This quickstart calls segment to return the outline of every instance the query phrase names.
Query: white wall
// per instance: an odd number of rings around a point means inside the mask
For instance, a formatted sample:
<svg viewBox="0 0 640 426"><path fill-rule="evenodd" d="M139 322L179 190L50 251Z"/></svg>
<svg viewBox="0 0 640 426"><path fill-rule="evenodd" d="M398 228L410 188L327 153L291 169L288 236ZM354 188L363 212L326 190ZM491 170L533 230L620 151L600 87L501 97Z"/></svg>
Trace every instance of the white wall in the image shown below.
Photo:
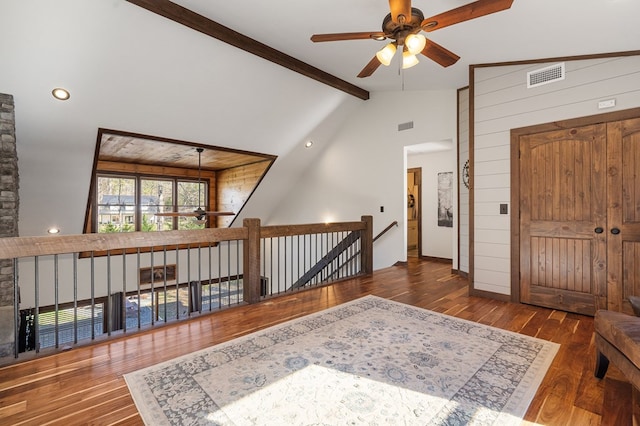
<svg viewBox="0 0 640 426"><path fill-rule="evenodd" d="M20 179L20 215L19 230L21 236L44 235L49 227L58 225L66 235L82 233L98 128L107 128L263 153L279 156L269 174L287 177L270 181L276 185L266 190L270 195L254 213L258 217L267 214L280 197L280 193L296 181L290 177L298 174L312 158L295 155L308 135L317 130L330 134L349 114L349 109L364 104L361 100L123 1L95 1L61 0L56 2L14 1L1 3L2 33L10 35L12 42L3 45L0 72L0 92L14 95L15 100L16 132ZM60 86L70 89L71 98L64 102L56 101L50 91Z"/></svg>
<svg viewBox="0 0 640 426"><path fill-rule="evenodd" d="M309 153L314 158L302 175L289 177L296 180L295 185L288 193L273 192L269 195L278 201L265 222L271 224L359 220L361 215L372 215L374 219L374 236L395 220L399 222L398 228L393 228L374 244L374 269L380 269L406 259L405 228L406 202L404 146L430 141L455 140L456 126L456 90L447 91L385 92L373 93L370 99L352 112L335 135L316 141ZM414 129L398 132L398 124L414 121ZM384 212L380 213L380 206L384 206Z"/></svg>
<svg viewBox="0 0 640 426"><path fill-rule="evenodd" d="M447 259L453 259L454 241L457 237L453 227L446 227L438 226L438 191L438 173L451 172L456 176L456 158L454 149L429 153L408 155L407 160L407 168L421 167L422 171L422 185L421 189L422 205L422 250L421 255ZM454 226L457 221L456 208L456 187L452 186L452 198L454 209Z"/></svg>
<svg viewBox="0 0 640 426"><path fill-rule="evenodd" d="M499 215L499 203L510 203L510 129L631 108L640 106L640 56L570 61L566 61L566 76L565 80L529 89L525 88L527 71L536 70L555 63L484 67L475 68L472 79L474 87L474 212L474 257L473 273L475 289L507 295L511 293L510 272L510 215ZM615 98L617 106L604 110L598 110L598 101Z"/></svg>

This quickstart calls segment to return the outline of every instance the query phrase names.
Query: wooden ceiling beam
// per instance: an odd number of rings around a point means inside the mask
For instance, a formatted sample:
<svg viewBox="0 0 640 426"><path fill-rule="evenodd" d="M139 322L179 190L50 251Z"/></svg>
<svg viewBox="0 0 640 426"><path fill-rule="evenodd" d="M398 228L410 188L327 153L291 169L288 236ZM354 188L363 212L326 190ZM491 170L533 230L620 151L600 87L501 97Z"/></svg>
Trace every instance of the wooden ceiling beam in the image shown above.
<svg viewBox="0 0 640 426"><path fill-rule="evenodd" d="M369 92L317 68L240 33L168 0L127 0L127 1L164 17L250 53L337 89L363 100L369 99Z"/></svg>

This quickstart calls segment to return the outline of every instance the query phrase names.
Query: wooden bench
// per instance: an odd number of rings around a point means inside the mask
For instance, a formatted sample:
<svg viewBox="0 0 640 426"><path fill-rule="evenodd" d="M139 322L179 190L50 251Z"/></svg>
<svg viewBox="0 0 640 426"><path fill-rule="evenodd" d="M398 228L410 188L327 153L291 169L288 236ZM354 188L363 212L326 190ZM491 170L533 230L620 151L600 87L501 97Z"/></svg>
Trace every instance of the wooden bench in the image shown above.
<svg viewBox="0 0 640 426"><path fill-rule="evenodd" d="M600 310L596 312L594 324L595 328L596 360L595 377L603 379L611 361L633 386L632 408L633 424L640 424L640 401L638 395L640 388L640 297L629 297L636 317L622 313L605 310Z"/></svg>

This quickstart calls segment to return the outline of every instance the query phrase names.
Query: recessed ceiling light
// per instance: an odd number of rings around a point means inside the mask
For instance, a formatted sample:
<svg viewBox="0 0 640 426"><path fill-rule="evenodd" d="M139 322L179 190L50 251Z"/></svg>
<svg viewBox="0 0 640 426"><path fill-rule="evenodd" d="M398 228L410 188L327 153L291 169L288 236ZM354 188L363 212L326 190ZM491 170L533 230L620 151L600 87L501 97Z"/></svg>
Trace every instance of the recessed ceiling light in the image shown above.
<svg viewBox="0 0 640 426"><path fill-rule="evenodd" d="M305 145L306 148L311 148L313 145L313 141L310 140L306 142Z"/></svg>
<svg viewBox="0 0 640 426"><path fill-rule="evenodd" d="M47 232L50 234L56 234L60 233L60 229L56 227L52 227L47 230Z"/></svg>
<svg viewBox="0 0 640 426"><path fill-rule="evenodd" d="M52 90L52 94L56 99L61 100L66 100L70 98L70 94L66 89L62 88L56 88Z"/></svg>

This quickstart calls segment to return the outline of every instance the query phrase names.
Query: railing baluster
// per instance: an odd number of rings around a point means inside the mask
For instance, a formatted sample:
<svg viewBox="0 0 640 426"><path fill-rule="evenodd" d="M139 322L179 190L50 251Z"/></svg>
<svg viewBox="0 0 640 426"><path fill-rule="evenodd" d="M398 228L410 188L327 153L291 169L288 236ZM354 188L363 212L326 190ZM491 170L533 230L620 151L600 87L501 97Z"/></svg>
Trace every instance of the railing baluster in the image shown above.
<svg viewBox="0 0 640 426"><path fill-rule="evenodd" d="M151 325L154 326L156 319L155 291L154 272L153 274L154 268L154 251L152 246L150 252L150 269L151 273L150 284L151 288L150 292L151 304Z"/></svg>
<svg viewBox="0 0 640 426"><path fill-rule="evenodd" d="M73 253L73 313L73 330L74 336L73 341L74 345L78 343L78 274L77 265L78 253Z"/></svg>
<svg viewBox="0 0 640 426"><path fill-rule="evenodd" d="M167 257L166 246L163 246L163 283L164 305L164 313L165 323L168 319L167 308L168 300L167 277ZM178 313L179 311L177 308L176 310ZM177 300L176 303L177 305Z"/></svg>
<svg viewBox="0 0 640 426"><path fill-rule="evenodd" d="M267 263L266 239L267 238L262 238L264 239L261 239L262 246L260 258L261 259L262 273L261 275L264 277L267 275L266 267Z"/></svg>
<svg viewBox="0 0 640 426"><path fill-rule="evenodd" d="M123 279L122 288L122 298L120 308L120 312L122 324L122 329L125 334L127 331L127 318L126 313L127 313L126 309L127 299L127 278L126 273L127 269L126 264L126 250L122 250L122 266L123 272L122 281Z"/></svg>
<svg viewBox="0 0 640 426"><path fill-rule="evenodd" d="M209 312L211 312L212 308L212 244L210 241L208 244L208 278L209 276L208 283L209 283L208 290L208 298Z"/></svg>
<svg viewBox="0 0 640 426"><path fill-rule="evenodd" d="M239 241L235 241L236 249L236 275L235 273L236 281L236 287L240 290L240 272L242 269L240 263L240 257L241 259L240 253L241 253L240 249L240 245ZM240 291L237 291L236 294L236 304L240 304ZM243 285L244 287L244 283L243 281Z"/></svg>
<svg viewBox="0 0 640 426"><path fill-rule="evenodd" d="M227 293L227 306L231 306L231 290L230 286L231 280L231 248L229 240L227 243L227 272L228 276L227 285L228 292Z"/></svg>
<svg viewBox="0 0 640 426"><path fill-rule="evenodd" d="M106 309L106 313L103 307L103 323L105 318L107 319L107 336L111 336L111 332L113 327L113 310L112 305L111 282L111 252L107 250L107 286Z"/></svg>
<svg viewBox="0 0 640 426"><path fill-rule="evenodd" d="M90 322L91 326L91 340L95 340L95 264L94 253L95 252L91 251L90 260L90 272L91 276L90 278L91 306L91 318Z"/></svg>
<svg viewBox="0 0 640 426"><path fill-rule="evenodd" d="M36 256L34 264L35 272L35 308L34 319L35 341L35 350L38 354L40 349L40 344L39 340L40 336L39 315L39 256Z"/></svg>
<svg viewBox="0 0 640 426"><path fill-rule="evenodd" d="M199 315L202 313L202 257L201 250L202 252L202 247L199 243L198 248L198 285L195 287L198 292L197 296L194 300L199 303L197 303Z"/></svg>
<svg viewBox="0 0 640 426"><path fill-rule="evenodd" d="M55 254L54 257L54 334L54 346L57 350L59 347L59 273L58 254Z"/></svg>
<svg viewBox="0 0 640 426"><path fill-rule="evenodd" d="M277 289L278 287L278 293L282 292L281 291L280 282L281 284L281 263L280 259L281 249L280 250L281 244L281 237L277 237L278 256L277 257L277 272L278 284ZM286 258L285 261L286 263Z"/></svg>
<svg viewBox="0 0 640 426"><path fill-rule="evenodd" d="M139 272L141 268L141 252L140 248L137 248L136 253L136 266L137 278L136 282L137 298L137 328L141 330L141 312L142 308L141 291L140 276Z"/></svg>
<svg viewBox="0 0 640 426"><path fill-rule="evenodd" d="M222 295L221 291L222 283L222 268L221 270L222 260L221 256L222 248L222 242L220 242L217 247L218 257L218 307L221 308L222 306Z"/></svg>
<svg viewBox="0 0 640 426"><path fill-rule="evenodd" d="M191 279L191 247L189 244L187 247L187 300L191 302L191 286L192 288ZM191 313L191 309L187 309L187 317L189 317Z"/></svg>
<svg viewBox="0 0 640 426"><path fill-rule="evenodd" d="M180 297L180 281L178 276L176 274L176 301L178 301ZM180 260L179 262L180 257L179 252L179 248L176 244L175 252L176 260L176 265L179 265ZM177 309L177 312L176 317L179 321L180 316L179 309Z"/></svg>
<svg viewBox="0 0 640 426"><path fill-rule="evenodd" d="M19 320L20 316L19 303L20 296L19 289L19 266L18 258L13 258L14 284L13 300L14 304L14 354L15 358L19 358L19 345L20 327Z"/></svg>

